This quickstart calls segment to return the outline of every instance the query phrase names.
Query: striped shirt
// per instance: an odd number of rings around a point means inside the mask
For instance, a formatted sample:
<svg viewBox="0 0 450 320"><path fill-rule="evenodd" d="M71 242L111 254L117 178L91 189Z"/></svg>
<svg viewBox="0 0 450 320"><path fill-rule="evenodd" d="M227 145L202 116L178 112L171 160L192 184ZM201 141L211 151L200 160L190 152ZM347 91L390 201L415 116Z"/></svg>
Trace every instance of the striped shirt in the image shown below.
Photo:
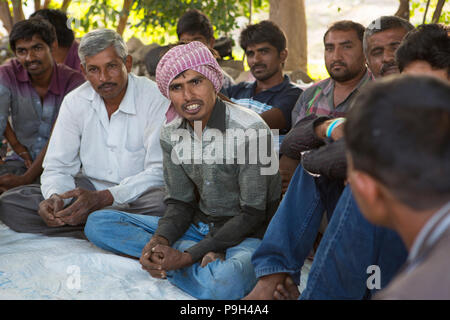
<svg viewBox="0 0 450 320"><path fill-rule="evenodd" d="M349 94L345 100L335 107L334 104L334 88L335 82L332 78L328 78L317 83L305 90L296 103L292 111L292 127L300 120L312 114L319 116L329 116L333 118L338 117L345 117L345 116L359 89L369 81L374 79L371 73L368 69L353 91Z"/></svg>

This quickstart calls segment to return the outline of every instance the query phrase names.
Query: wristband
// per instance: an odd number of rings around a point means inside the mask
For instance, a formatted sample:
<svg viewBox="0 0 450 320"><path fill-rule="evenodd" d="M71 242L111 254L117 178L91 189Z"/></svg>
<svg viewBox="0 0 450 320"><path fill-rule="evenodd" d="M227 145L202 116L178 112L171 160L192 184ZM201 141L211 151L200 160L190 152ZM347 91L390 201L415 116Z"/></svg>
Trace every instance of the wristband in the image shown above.
<svg viewBox="0 0 450 320"><path fill-rule="evenodd" d="M336 118L336 119L332 121L329 125L326 130L326 137L331 138L332 131L333 131L335 127L342 123L346 121L346 119L344 118Z"/></svg>

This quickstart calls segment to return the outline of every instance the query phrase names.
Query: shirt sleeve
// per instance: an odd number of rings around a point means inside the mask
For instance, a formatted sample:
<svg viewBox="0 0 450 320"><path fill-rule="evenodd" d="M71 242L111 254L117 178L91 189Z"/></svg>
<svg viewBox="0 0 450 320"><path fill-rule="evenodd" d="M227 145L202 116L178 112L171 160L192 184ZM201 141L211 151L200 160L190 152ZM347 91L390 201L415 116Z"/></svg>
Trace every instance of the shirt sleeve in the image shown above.
<svg viewBox="0 0 450 320"><path fill-rule="evenodd" d="M277 96L272 103L272 107L280 109L284 115L285 119L287 125L285 130L287 131L291 128L292 120L292 111L298 99L302 92L301 88L292 87L281 95Z"/></svg>
<svg viewBox="0 0 450 320"><path fill-rule="evenodd" d="M73 112L71 105L76 107L76 101L70 97L66 96L61 105L60 111L50 138L48 148L43 163L44 170L41 176L41 191L46 200L53 194L60 194L75 188L74 176L79 172L81 163L79 157L79 153L81 138L81 130L80 117Z"/></svg>

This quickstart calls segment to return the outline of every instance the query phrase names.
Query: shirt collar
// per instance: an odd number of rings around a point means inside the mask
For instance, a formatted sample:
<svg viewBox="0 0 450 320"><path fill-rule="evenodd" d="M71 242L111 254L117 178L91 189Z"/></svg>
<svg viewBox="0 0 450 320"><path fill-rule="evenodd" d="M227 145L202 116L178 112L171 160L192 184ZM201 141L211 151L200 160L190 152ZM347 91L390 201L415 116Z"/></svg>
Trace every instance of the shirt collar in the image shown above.
<svg viewBox="0 0 450 320"><path fill-rule="evenodd" d="M132 114L136 114L135 99L135 87L134 76L129 72L128 77L127 86L125 94L119 106L118 110L125 113ZM89 89L84 92L81 90L80 95L91 101L96 101L93 106L97 106L100 101L103 101L101 96L96 92L89 82Z"/></svg>
<svg viewBox="0 0 450 320"><path fill-rule="evenodd" d="M225 103L219 98L217 98L213 109L209 119L206 125L208 127L217 129L223 132L225 132L226 128L226 110Z"/></svg>
<svg viewBox="0 0 450 320"><path fill-rule="evenodd" d="M370 72L367 67L365 73L357 85L352 91L349 96L354 92L359 90L361 86L363 86L368 80L372 80L373 78L373 76L371 72ZM323 94L328 96L331 93L333 93L334 86L335 84L335 80L330 77L330 78L326 79L329 80L326 84L323 90Z"/></svg>
<svg viewBox="0 0 450 320"><path fill-rule="evenodd" d="M284 75L283 80L281 83L263 91L261 92L279 92L283 90L290 82L290 79L288 75ZM248 87L251 87L253 93L255 92L257 85L257 81L252 82L254 83L249 83Z"/></svg>

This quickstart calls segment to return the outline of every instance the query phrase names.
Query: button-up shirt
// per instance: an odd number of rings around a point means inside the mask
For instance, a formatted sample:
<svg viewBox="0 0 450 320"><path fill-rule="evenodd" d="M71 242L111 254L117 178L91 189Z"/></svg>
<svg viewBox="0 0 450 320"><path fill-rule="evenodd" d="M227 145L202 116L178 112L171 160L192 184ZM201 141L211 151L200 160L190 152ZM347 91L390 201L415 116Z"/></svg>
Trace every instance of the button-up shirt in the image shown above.
<svg viewBox="0 0 450 320"><path fill-rule="evenodd" d="M85 81L84 76L63 64L53 64L53 71L48 91L42 102L39 95L33 87L29 75L25 68L21 65L17 59L13 59L0 66L0 133L3 134L6 127L8 116L11 115L13 129L20 143L26 147L34 160L48 141L52 127L57 116L62 101L65 95Z"/></svg>
<svg viewBox="0 0 450 320"><path fill-rule="evenodd" d="M75 39L72 44L67 53L66 57L64 61L64 64L81 73L81 68L80 64L81 62L78 54L78 50L79 44Z"/></svg>
<svg viewBox="0 0 450 320"><path fill-rule="evenodd" d="M164 216L160 220L156 234L163 236L172 243L182 236L191 223L202 222L213 226L207 237L187 250L195 261L210 251L219 252L239 243L247 237L262 237L269 221L277 207L281 192L281 181L277 164L274 171L266 172L261 169L268 168L259 159L252 162L249 154L253 155L260 150L249 153L249 146L254 142L258 143L257 148L261 148L261 143L271 141L271 132L266 123L254 112L243 107L218 99L204 130L199 138L185 119L177 118L163 128L161 132L161 143L163 151L165 184L168 194L166 200L168 208ZM236 139L231 135L248 129L254 130L265 141L243 140ZM265 154L275 156L274 150L267 148ZM238 157L239 151L235 153L235 149L245 151L242 159ZM180 144L187 149L178 148L179 137L183 137ZM225 147L229 142L233 148L229 149Z"/></svg>
<svg viewBox="0 0 450 320"><path fill-rule="evenodd" d="M41 188L44 198L49 198L53 193L60 194L75 188L74 177L81 168L82 174L90 180L97 190L109 190L114 198L114 205L128 203L135 200L150 187L163 186L162 155L159 139L160 129L164 121L169 101L162 96L154 82L146 78L129 74L126 93L118 108L109 119L103 99L93 88L89 82L87 82L69 94L64 100L50 140L49 146L43 163L44 171L41 177Z"/></svg>
<svg viewBox="0 0 450 320"><path fill-rule="evenodd" d="M360 88L365 85L368 81L373 80L373 76L368 69L352 92L348 95L346 99L336 106L334 106L334 94L335 80L328 78L317 83L311 86L306 90L305 90L296 103L292 111L292 127L300 120L312 114L320 116L329 116L333 118L338 117L344 117L357 94Z"/></svg>

